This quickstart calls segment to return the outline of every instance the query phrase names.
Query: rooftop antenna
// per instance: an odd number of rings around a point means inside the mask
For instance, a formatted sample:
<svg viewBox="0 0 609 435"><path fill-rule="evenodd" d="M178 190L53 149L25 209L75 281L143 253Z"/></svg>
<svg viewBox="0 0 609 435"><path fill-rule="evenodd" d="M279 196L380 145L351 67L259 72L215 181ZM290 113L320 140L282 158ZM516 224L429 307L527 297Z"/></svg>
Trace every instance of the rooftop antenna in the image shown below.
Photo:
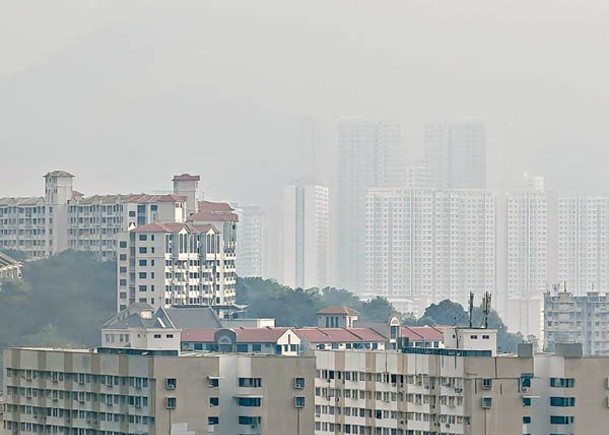
<svg viewBox="0 0 609 435"><path fill-rule="evenodd" d="M491 308L491 295L489 292L485 292L485 294L483 300L484 325L484 329L488 329L488 319Z"/></svg>
<svg viewBox="0 0 609 435"><path fill-rule="evenodd" d="M471 329L473 326L473 313L474 297L474 293L470 291L469 300L469 328Z"/></svg>

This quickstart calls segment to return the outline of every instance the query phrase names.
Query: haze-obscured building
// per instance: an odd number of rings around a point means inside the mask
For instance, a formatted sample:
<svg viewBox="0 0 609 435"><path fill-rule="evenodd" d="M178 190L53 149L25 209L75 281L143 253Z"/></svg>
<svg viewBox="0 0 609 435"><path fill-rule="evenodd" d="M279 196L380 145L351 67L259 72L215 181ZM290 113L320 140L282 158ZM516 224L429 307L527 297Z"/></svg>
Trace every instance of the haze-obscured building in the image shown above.
<svg viewBox="0 0 609 435"><path fill-rule="evenodd" d="M282 256L283 272L282 283L293 288L306 288L317 287L322 288L329 285L330 247L330 200L329 189L324 186L298 183L293 185L286 186L284 190L282 213Z"/></svg>
<svg viewBox="0 0 609 435"><path fill-rule="evenodd" d="M366 213L365 198L367 190L374 187L402 187L405 182L407 158L402 138L401 124L397 123L352 120L341 122L338 127L337 188L336 196L337 247L337 285L355 292L364 291L365 248L365 223Z"/></svg>
<svg viewBox="0 0 609 435"><path fill-rule="evenodd" d="M495 229L495 199L492 193L482 190L436 190L390 189L369 189L366 198L366 275L366 290L373 295L382 295L393 301L409 300L414 302L419 313L427 306L445 299L465 303L470 290L479 295L495 290Z"/></svg>

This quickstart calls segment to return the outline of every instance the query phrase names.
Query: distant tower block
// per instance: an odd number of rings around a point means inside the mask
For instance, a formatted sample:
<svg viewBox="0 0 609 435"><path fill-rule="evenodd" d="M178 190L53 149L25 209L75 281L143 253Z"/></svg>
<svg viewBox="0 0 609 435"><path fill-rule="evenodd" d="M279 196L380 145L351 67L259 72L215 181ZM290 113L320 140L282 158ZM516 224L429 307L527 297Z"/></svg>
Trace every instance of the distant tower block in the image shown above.
<svg viewBox="0 0 609 435"><path fill-rule="evenodd" d="M44 177L45 181L45 185L46 219L47 225L46 234L52 234L49 244L47 255L56 254L68 249L68 230L67 226L68 218L68 202L73 198L73 181L74 175L64 171L57 170L47 173Z"/></svg>
<svg viewBox="0 0 609 435"><path fill-rule="evenodd" d="M187 197L187 201L186 206L187 206L186 213L187 216L197 213L198 209L200 175L190 175L185 173L181 175L175 175L172 180L174 185L174 194Z"/></svg>

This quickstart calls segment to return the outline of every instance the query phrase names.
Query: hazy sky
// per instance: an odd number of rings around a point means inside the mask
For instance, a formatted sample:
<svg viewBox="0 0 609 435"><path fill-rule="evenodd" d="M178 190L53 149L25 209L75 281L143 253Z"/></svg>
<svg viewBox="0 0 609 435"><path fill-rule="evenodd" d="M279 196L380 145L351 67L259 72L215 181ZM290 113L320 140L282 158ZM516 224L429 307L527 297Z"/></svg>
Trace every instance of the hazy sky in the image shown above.
<svg viewBox="0 0 609 435"><path fill-rule="evenodd" d="M609 59L609 3L605 0L515 0L283 1L127 1L55 1L0 0L0 196L42 194L42 176L47 170L64 169L77 175L76 188L84 193L129 192L168 188L173 173L201 173L205 190L215 197L264 202L280 194L282 185L298 174L299 121L312 114L329 122L343 116L389 118L403 122L409 146L417 149L423 121L439 117L479 116L488 120L489 183L514 182L523 171L546 174L548 186L609 192Z"/></svg>

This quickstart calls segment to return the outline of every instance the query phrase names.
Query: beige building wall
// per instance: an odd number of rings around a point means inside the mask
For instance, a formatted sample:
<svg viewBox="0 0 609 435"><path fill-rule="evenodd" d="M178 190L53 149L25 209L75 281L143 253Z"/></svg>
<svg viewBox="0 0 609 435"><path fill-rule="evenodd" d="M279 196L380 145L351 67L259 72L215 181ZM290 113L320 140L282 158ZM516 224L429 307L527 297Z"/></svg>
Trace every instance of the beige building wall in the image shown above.
<svg viewBox="0 0 609 435"><path fill-rule="evenodd" d="M146 355L123 355L93 352L88 350L66 350L11 348L4 351L5 419L5 433L51 432L60 433L67 429L158 434L182 433L203 434L209 433L274 435L279 434L313 435L313 423L315 358L283 357L229 354L219 355L190 354L181 356L173 355L162 356L151 351Z"/></svg>

